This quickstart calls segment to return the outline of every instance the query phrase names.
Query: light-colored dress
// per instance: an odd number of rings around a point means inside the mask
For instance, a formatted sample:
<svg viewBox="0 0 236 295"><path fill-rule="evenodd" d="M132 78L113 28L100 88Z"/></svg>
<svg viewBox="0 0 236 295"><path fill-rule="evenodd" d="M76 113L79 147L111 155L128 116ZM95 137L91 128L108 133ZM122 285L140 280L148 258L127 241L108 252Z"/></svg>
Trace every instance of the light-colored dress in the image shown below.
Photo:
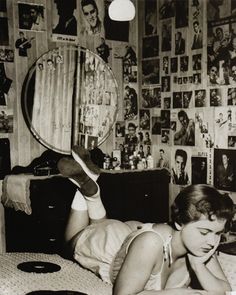
<svg viewBox="0 0 236 295"><path fill-rule="evenodd" d="M75 247L74 256L75 260L79 262L84 267L90 270L102 278L106 282L113 284L128 252L129 246L136 237L145 232L154 232L160 237L163 242L163 260L160 272L151 274L151 275L145 286L144 290L161 290L162 287L161 282L161 275L165 260L167 260L172 264L171 247L171 235L166 239L159 233L153 229L153 224L149 223L143 224L134 230L126 223L117 220L107 219L100 223L90 225L86 228L78 239ZM186 281L186 277L180 285L182 286Z"/></svg>

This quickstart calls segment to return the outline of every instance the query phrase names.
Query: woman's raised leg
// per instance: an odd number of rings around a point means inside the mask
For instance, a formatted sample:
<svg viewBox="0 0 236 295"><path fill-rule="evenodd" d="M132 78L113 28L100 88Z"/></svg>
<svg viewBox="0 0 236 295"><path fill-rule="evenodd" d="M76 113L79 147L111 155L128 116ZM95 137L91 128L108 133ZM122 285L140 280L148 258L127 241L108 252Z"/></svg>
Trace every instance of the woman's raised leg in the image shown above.
<svg viewBox="0 0 236 295"><path fill-rule="evenodd" d="M106 217L106 212L101 200L100 195L100 190L98 185L96 181L99 175L99 168L91 162L88 151L80 147L73 147L72 154L73 158L69 157L64 157L59 160L58 164L58 168L60 172L64 177L68 177L72 182L78 186L78 191L75 195L74 199L71 206L71 211L69 217L65 235L66 241L69 241L76 236L89 224L94 222L98 222Z"/></svg>

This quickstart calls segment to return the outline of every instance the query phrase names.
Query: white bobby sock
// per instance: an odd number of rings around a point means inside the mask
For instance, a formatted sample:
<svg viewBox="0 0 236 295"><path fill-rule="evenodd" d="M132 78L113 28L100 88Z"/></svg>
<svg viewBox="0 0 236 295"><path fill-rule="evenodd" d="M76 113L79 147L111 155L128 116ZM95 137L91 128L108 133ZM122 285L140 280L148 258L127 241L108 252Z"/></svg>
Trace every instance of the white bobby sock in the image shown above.
<svg viewBox="0 0 236 295"><path fill-rule="evenodd" d="M87 203L87 202L84 197L78 189L75 194L74 198L71 205L71 208L77 211L86 211L88 210Z"/></svg>
<svg viewBox="0 0 236 295"><path fill-rule="evenodd" d="M98 192L97 190L96 194L91 197L84 196L85 200L86 198L87 204L88 212L90 219L92 219L96 220L104 218L106 215L106 211L103 205L102 201L100 197L100 190L98 186Z"/></svg>

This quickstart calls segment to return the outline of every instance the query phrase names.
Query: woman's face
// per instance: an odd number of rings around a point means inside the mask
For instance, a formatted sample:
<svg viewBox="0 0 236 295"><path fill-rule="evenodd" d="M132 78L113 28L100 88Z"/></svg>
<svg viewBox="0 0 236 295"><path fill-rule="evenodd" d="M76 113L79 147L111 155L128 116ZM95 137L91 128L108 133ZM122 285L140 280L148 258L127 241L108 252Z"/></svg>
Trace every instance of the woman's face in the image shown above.
<svg viewBox="0 0 236 295"><path fill-rule="evenodd" d="M225 231L224 230L226 221L225 219L218 219L215 217L212 221L208 219L204 214L198 221L194 221L189 223L182 226L181 233L182 240L185 247L188 252L195 256L203 256L207 254L213 248L219 244L221 234Z"/></svg>

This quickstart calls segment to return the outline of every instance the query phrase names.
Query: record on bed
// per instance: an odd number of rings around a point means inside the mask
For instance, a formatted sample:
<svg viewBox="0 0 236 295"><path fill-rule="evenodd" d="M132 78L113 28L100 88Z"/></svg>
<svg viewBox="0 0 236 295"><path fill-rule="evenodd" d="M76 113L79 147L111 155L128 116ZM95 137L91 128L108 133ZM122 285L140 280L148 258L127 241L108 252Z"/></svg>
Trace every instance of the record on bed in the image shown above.
<svg viewBox="0 0 236 295"><path fill-rule="evenodd" d="M71 291L63 290L59 291L45 290L40 290L38 291L33 291L29 293L25 294L28 295L54 295L58 294L63 295L88 295L88 294L77 291Z"/></svg>
<svg viewBox="0 0 236 295"><path fill-rule="evenodd" d="M59 271L62 268L58 265L53 263L41 261L27 261L29 262L24 262L17 265L17 268L25 272L34 273L50 273Z"/></svg>

